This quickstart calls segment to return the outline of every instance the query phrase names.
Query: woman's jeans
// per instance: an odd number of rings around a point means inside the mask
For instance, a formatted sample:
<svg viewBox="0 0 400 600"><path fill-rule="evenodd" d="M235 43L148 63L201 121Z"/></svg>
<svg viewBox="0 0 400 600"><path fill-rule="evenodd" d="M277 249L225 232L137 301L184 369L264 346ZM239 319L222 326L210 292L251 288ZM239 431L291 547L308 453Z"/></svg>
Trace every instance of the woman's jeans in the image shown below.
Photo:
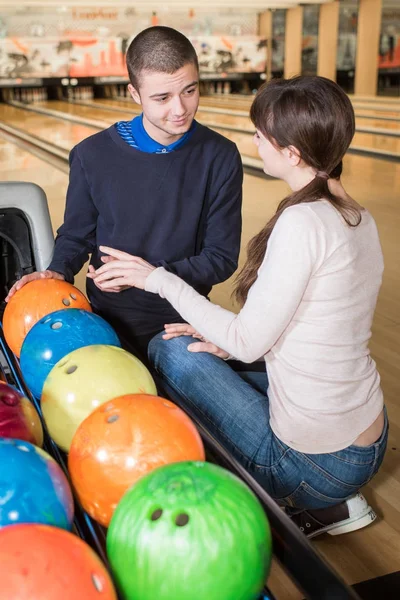
<svg viewBox="0 0 400 600"><path fill-rule="evenodd" d="M279 504L299 509L316 509L335 505L352 496L373 477L381 465L387 445L388 429L386 414L383 433L378 441L367 447L352 445L345 449L336 452L320 454L304 454L291 448L277 438L270 427L267 374L256 372L236 372L224 361L208 353L190 353L186 347L195 340L187 336L165 341L160 333L151 340L148 350L149 357L156 370L174 392L173 399L184 408L196 415L206 428L249 472Z"/></svg>

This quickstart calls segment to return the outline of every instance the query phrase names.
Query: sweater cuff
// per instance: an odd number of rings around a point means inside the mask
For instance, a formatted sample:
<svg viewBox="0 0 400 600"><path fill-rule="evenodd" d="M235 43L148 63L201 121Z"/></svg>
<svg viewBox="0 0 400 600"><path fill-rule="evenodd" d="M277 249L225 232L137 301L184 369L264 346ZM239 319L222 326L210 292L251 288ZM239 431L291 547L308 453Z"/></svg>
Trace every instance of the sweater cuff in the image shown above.
<svg viewBox="0 0 400 600"><path fill-rule="evenodd" d="M161 287L163 279L168 272L162 267L158 267L150 273L146 279L145 284L145 288L144 288L146 292L150 292L155 294L159 294Z"/></svg>
<svg viewBox="0 0 400 600"><path fill-rule="evenodd" d="M47 268L47 270L53 271L58 273L64 276L66 282L73 284L74 284L74 274L71 268L70 268L65 264L53 262L55 263L50 263L50 264Z"/></svg>

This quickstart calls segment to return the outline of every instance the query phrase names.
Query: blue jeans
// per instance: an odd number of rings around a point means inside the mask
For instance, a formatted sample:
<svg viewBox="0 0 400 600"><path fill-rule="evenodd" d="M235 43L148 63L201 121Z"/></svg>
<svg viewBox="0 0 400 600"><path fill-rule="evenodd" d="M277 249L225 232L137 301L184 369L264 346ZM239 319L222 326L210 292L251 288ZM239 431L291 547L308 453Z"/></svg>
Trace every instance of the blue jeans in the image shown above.
<svg viewBox="0 0 400 600"><path fill-rule="evenodd" d="M149 359L161 377L173 391L173 400L196 415L206 428L249 472L279 504L299 509L314 509L328 507L339 503L353 495L375 475L382 462L387 445L388 425L386 415L384 430L379 440L368 447L352 446L336 452L320 454L305 454L292 449L276 437L270 426L267 373L236 372L224 361L210 354L189 352L186 347L195 340L187 336L164 341L161 333L152 339L148 348Z"/></svg>

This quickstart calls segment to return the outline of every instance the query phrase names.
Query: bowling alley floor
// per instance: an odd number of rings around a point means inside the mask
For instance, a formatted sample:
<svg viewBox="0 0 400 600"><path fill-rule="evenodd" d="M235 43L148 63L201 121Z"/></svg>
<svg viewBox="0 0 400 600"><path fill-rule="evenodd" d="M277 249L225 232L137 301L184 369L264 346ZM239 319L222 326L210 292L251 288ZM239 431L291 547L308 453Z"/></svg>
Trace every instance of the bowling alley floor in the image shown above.
<svg viewBox="0 0 400 600"><path fill-rule="evenodd" d="M400 408L398 402L400 395L400 255L398 242L400 227L400 163L350 153L345 160L344 182L350 194L370 211L377 222L385 259L385 274L374 321L371 350L380 372L389 415L390 427L388 450L381 470L363 492L378 515L377 521L365 529L339 537L321 536L313 541L314 546L349 584L368 581L360 591L365 599L370 597L375 584L380 591L374 592L374 598L400 598L400 591L395 596L383 591L383 586L391 581L399 587L399 575L390 575L400 570ZM32 181L41 186L47 194L54 231L62 223L68 175L6 140L1 133L0 138L0 179ZM246 174L244 179L243 238L240 262L244 261L247 242L273 213L278 202L288 191L283 182ZM16 126L28 128L37 135L45 136L68 149L84 137L96 132L90 128L33 113L28 117L14 109L0 105L0 119L12 112ZM274 564L269 583L278 600L300 600L303 596L293 585L278 565ZM228 308L234 308L231 301L232 279L214 288L212 295L214 301ZM85 275L83 271L77 278L78 287L84 289ZM108 117L112 122L120 119L122 115L108 111ZM246 109L239 101L233 108ZM236 139L234 132L229 136Z"/></svg>

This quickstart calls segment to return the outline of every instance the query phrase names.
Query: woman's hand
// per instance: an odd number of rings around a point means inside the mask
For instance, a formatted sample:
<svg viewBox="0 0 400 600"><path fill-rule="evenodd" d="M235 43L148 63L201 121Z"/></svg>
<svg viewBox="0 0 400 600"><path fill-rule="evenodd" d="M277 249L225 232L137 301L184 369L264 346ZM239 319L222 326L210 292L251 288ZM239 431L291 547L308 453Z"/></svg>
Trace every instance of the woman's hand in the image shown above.
<svg viewBox="0 0 400 600"><path fill-rule="evenodd" d="M229 353L220 348L214 344L208 341L190 325L185 323L183 324L167 324L164 326L165 330L165 334L163 335L163 339L167 340L182 336L191 336L200 340L200 341L191 344L187 347L188 351L196 353L197 352L207 352L216 356L222 359L226 359L229 357Z"/></svg>
<svg viewBox="0 0 400 600"><path fill-rule="evenodd" d="M122 251L103 246L99 246L99 250L105 254L101 259L104 264L96 270L91 266L86 276L92 279L97 287L102 291L111 292L119 292L132 287L144 289L147 276L156 268L142 259Z"/></svg>

